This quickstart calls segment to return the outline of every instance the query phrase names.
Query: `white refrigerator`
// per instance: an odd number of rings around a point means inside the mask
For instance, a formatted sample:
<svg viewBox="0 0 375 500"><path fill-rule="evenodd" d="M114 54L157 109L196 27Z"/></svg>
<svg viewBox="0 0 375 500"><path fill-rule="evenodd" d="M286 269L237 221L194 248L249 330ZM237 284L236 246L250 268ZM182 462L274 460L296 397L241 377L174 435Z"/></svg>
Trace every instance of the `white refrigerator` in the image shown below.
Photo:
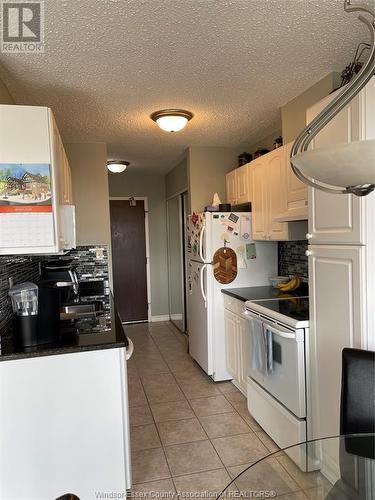
<svg viewBox="0 0 375 500"><path fill-rule="evenodd" d="M224 288L235 288L270 285L269 278L276 275L278 270L277 242L254 242L251 238L251 213L245 212L207 212L189 216L187 223L186 247L187 263L187 290L189 349L190 354L208 375L216 381L220 381L232 379L226 368L225 336L224 327L224 297L220 290ZM218 282L214 276L212 261L215 252L224 245L224 239L226 246L234 250L237 256L237 276L232 282L226 285Z"/></svg>

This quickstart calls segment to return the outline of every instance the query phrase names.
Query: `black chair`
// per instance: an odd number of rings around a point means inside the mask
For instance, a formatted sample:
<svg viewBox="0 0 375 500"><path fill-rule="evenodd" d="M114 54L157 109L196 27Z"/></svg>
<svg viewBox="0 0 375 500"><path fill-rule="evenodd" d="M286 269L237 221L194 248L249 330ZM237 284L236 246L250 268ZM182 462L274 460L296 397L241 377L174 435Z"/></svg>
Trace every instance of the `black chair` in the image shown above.
<svg viewBox="0 0 375 500"><path fill-rule="evenodd" d="M371 433L375 433L375 352L357 349L345 348L342 353L342 386L341 397L340 430L340 435ZM346 443L346 449L348 453L370 458L374 458L375 450L372 441L348 439ZM367 442L367 446L363 445Z"/></svg>
<svg viewBox="0 0 375 500"><path fill-rule="evenodd" d="M345 348L342 353L342 378L340 424L340 435L367 434L375 433L375 352L357 349ZM373 500L374 496L368 490L366 486L368 482L366 459L375 459L375 440L363 436L343 438L340 444L340 472L341 476L325 499L330 500Z"/></svg>

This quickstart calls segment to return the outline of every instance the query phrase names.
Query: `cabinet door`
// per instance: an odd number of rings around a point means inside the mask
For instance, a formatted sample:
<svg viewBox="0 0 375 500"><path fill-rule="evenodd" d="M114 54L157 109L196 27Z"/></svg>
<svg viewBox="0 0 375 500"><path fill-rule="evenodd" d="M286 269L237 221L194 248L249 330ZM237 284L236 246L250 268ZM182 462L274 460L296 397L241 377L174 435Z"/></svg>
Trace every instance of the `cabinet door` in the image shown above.
<svg viewBox="0 0 375 500"><path fill-rule="evenodd" d="M249 165L247 164L235 170L236 174L237 197L237 204L239 204L251 202L250 190L249 171Z"/></svg>
<svg viewBox="0 0 375 500"><path fill-rule="evenodd" d="M312 244L363 244L365 236L361 226L362 212L365 200L353 195L338 195L326 193L309 187L309 231ZM317 136L313 142L313 148L318 148L340 143L346 143L362 139L360 133L361 109L360 111L361 95L359 95L330 122ZM307 112L307 122L309 122L329 103L333 96L331 95L311 108Z"/></svg>
<svg viewBox="0 0 375 500"><path fill-rule="evenodd" d="M286 151L285 156L286 167L285 169L286 173L287 209L286 214L289 216L289 220L308 220L308 186L298 179L298 178L293 171L290 164L290 154L293 143L291 142L284 147Z"/></svg>
<svg viewBox="0 0 375 500"><path fill-rule="evenodd" d="M266 173L267 161L264 157L255 160L251 163L251 167L252 197L252 234L253 240L264 240L268 239L268 219L267 196L267 184Z"/></svg>
<svg viewBox="0 0 375 500"><path fill-rule="evenodd" d="M226 198L227 203L234 205L237 203L236 184L236 172L237 171L233 170L226 175Z"/></svg>
<svg viewBox="0 0 375 500"><path fill-rule="evenodd" d="M269 239L279 241L288 239L288 223L275 221L274 218L286 212L287 208L286 191L286 164L285 147L281 147L266 156L268 161L267 168L266 183L267 181L268 194L267 198L268 202L268 231Z"/></svg>
<svg viewBox="0 0 375 500"><path fill-rule="evenodd" d="M242 391L246 396L247 393L247 379L249 372L249 359L250 355L249 346L249 340L247 332L249 321L242 318L238 319L238 346L239 368L239 377L238 382L240 387Z"/></svg>
<svg viewBox="0 0 375 500"><path fill-rule="evenodd" d="M50 139L50 132L48 124L48 112L46 107L8 105L0 105L0 163L13 163L17 164L22 163L44 163L48 164L51 162Z"/></svg>
<svg viewBox="0 0 375 500"><path fill-rule="evenodd" d="M232 375L234 379L238 380L239 367L238 364L238 333L237 324L238 320L236 315L225 309L224 316L225 335L226 353L226 357L227 371Z"/></svg>
<svg viewBox="0 0 375 500"><path fill-rule="evenodd" d="M341 375L341 356L343 347L367 348L364 307L365 303L363 284L365 247L345 246L330 246L310 246L309 253L310 315L310 333L311 399L314 403L312 409L313 413L311 421L313 425L311 438L339 435Z"/></svg>
<svg viewBox="0 0 375 500"><path fill-rule="evenodd" d="M73 204L72 188L72 184L71 171L70 167L63 145L61 145L62 149L63 158L63 162L64 168L63 166L64 174L64 203L71 205Z"/></svg>

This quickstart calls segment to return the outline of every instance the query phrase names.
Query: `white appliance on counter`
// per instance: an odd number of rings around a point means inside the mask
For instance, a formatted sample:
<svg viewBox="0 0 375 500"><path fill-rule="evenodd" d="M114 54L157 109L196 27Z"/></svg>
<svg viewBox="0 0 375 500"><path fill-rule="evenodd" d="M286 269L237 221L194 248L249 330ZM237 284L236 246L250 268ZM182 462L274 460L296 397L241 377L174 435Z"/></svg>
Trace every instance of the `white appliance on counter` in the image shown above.
<svg viewBox="0 0 375 500"><path fill-rule="evenodd" d="M229 380L233 378L226 368L226 362L224 320L224 300L221 289L228 288L269 285L269 278L277 274L277 243L267 242L255 242L251 240L251 213L247 212L217 212L207 213L189 215L187 225L187 244L188 316L189 352L207 374L216 381ZM225 244L237 253L238 272L236 278L230 283L226 285L218 282L214 276L212 261L215 253L218 249L224 246L224 239L228 242Z"/></svg>
<svg viewBox="0 0 375 500"><path fill-rule="evenodd" d="M249 368L249 374L247 387L249 412L281 449L307 440L309 420L308 413L308 388L307 379L309 371L308 341L309 327L309 316L308 297L296 297L289 299L272 299L261 301L252 301L246 302L243 317L248 320ZM299 446L298 450L285 451L303 471L318 469L318 464L312 455ZM260 351L261 355L270 357L270 365L268 370L265 364L259 363L257 355L262 348L258 337L263 331L265 335L270 335L270 352Z"/></svg>

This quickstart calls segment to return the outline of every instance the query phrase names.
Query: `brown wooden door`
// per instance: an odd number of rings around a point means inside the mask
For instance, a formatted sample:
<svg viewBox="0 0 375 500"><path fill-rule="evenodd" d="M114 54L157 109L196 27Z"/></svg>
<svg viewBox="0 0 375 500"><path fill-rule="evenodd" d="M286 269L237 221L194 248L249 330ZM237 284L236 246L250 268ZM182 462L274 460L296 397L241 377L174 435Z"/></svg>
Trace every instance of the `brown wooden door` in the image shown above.
<svg viewBox="0 0 375 500"><path fill-rule="evenodd" d="M116 306L123 322L148 321L147 282L147 271L145 225L145 212L144 201L136 200L136 206L131 206L129 200L110 200L112 249L114 294Z"/></svg>

